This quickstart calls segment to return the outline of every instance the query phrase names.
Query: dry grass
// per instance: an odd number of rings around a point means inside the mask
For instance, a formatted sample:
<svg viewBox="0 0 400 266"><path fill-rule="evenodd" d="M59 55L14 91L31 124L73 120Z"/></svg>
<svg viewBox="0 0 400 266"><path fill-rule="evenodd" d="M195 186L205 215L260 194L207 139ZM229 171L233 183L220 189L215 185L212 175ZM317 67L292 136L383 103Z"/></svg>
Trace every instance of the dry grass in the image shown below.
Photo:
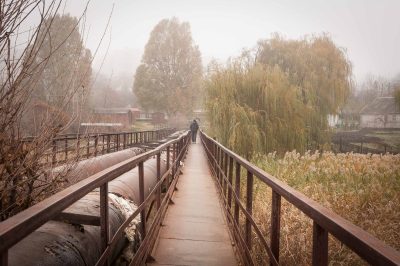
<svg viewBox="0 0 400 266"><path fill-rule="evenodd" d="M279 158L273 153L256 157L254 163L306 195L350 221L396 249L400 251L400 155L368 155L348 153L336 155L330 152L301 155L295 151L286 153L283 158ZM281 237L281 264L286 265L311 265L312 228L312 221L306 216L283 199L282 204ZM260 182L255 182L255 190L254 213L258 224L261 224L266 237L269 239L271 190L265 185ZM359 257L331 236L330 235L329 246L329 257L331 265L361 265L366 264ZM260 264L265 264L265 253L256 245L254 251L254 256Z"/></svg>

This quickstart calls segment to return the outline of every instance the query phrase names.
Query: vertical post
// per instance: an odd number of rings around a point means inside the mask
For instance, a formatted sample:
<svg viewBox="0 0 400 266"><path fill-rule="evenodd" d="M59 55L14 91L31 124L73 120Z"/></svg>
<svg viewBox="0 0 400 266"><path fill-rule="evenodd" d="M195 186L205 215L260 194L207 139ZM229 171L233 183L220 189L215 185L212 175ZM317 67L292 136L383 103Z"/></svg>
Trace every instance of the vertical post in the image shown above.
<svg viewBox="0 0 400 266"><path fill-rule="evenodd" d="M253 174L249 171L247 171L247 181L246 200L246 209L249 214L252 215L252 207L253 195ZM250 251L251 251L252 247L252 239L251 224L250 222L246 217L245 232L246 243Z"/></svg>
<svg viewBox="0 0 400 266"><path fill-rule="evenodd" d="M170 168L170 146L168 146L166 150L167 155L166 156L166 168L168 172ZM169 176L171 175L168 175L167 178L167 188L168 190L170 184L170 180Z"/></svg>
<svg viewBox="0 0 400 266"><path fill-rule="evenodd" d="M277 262L279 262L279 256L280 234L280 226L281 204L281 196L273 190L272 193L272 200L271 221L271 233L270 231L271 239L270 238L271 245L270 243L272 253L274 256ZM269 264L272 265L272 263Z"/></svg>
<svg viewBox="0 0 400 266"><path fill-rule="evenodd" d="M108 200L108 183L106 183L101 186L100 187L100 219L101 239L101 250L104 251L107 247L109 240L109 221Z"/></svg>
<svg viewBox="0 0 400 266"><path fill-rule="evenodd" d="M139 176L139 205L141 205L144 201L144 169L143 162L139 162L138 168ZM142 239L144 239L146 235L146 208L143 208L143 209L140 214L141 222L141 233Z"/></svg>
<svg viewBox="0 0 400 266"><path fill-rule="evenodd" d="M361 141L360 149L360 153L363 153L363 141Z"/></svg>
<svg viewBox="0 0 400 266"><path fill-rule="evenodd" d="M231 186L232 186L233 172L233 158L231 157L229 157L229 164L228 181ZM232 198L232 189L230 186L228 189L228 203L229 211L231 214Z"/></svg>
<svg viewBox="0 0 400 266"><path fill-rule="evenodd" d="M176 144L175 143L171 144L173 145L173 149L172 156L173 154L172 161L172 165L171 163L172 169L172 176L174 179L175 173L175 165L176 155L175 157L176 150L175 152L176 148Z"/></svg>
<svg viewBox="0 0 400 266"><path fill-rule="evenodd" d="M52 164L53 166L56 162L56 158L57 148L56 141L57 140L53 139L52 144Z"/></svg>
<svg viewBox="0 0 400 266"><path fill-rule="evenodd" d="M319 266L328 265L328 232L314 221L313 224L313 242L312 261L312 265L315 266Z"/></svg>
<svg viewBox="0 0 400 266"><path fill-rule="evenodd" d="M65 152L65 161L69 160L68 159L68 138L69 137L65 136L65 146L64 144Z"/></svg>
<svg viewBox="0 0 400 266"><path fill-rule="evenodd" d="M240 200L240 183L241 167L239 163L237 162L236 161L236 165L235 182L235 193ZM239 225L239 202L235 201L234 218L236 223Z"/></svg>
<svg viewBox="0 0 400 266"><path fill-rule="evenodd" d="M77 145L76 149L77 151L76 150L77 155L77 159L79 159L80 153L80 136L78 133L77 138Z"/></svg>
<svg viewBox="0 0 400 266"><path fill-rule="evenodd" d="M126 140L127 142L126 138L126 134L124 131L123 136L123 149L126 149Z"/></svg>
<svg viewBox="0 0 400 266"><path fill-rule="evenodd" d="M218 168L220 164L220 160L221 160L219 153L220 155L220 147L219 149L218 145L216 146L217 150L217 165L215 167L215 171L217 175L217 179L218 183L220 183L219 178L220 174L219 173L219 168Z"/></svg>
<svg viewBox="0 0 400 266"><path fill-rule="evenodd" d="M97 152L98 148L98 133L95 137L95 142L94 146L95 146L94 155L96 158L97 154L98 150Z"/></svg>
<svg viewBox="0 0 400 266"><path fill-rule="evenodd" d="M111 137L109 133L107 136L107 153L111 152L110 151L110 145Z"/></svg>
<svg viewBox="0 0 400 266"><path fill-rule="evenodd" d="M90 156L90 135L88 135L87 138L87 144L86 153L86 157L89 158Z"/></svg>
<svg viewBox="0 0 400 266"><path fill-rule="evenodd" d="M224 169L223 167L225 176L226 178L228 175L228 155L229 154L225 153L224 164ZM224 179L223 185L224 183L223 187L223 191L224 195L223 193L225 200L227 197L227 190L228 184L227 186L227 181L224 177L223 181Z"/></svg>
<svg viewBox="0 0 400 266"><path fill-rule="evenodd" d="M161 172L160 168L161 160L161 152L160 152L156 155L157 165L157 181L159 182L161 178ZM159 210L161 205L161 187L160 185L157 191L157 210Z"/></svg>
<svg viewBox="0 0 400 266"><path fill-rule="evenodd" d="M1 253L0 254L0 266L7 266L8 264L8 250L6 250Z"/></svg>
<svg viewBox="0 0 400 266"><path fill-rule="evenodd" d="M102 135L102 154L104 154L105 150L104 146L105 140L105 135Z"/></svg>
<svg viewBox="0 0 400 266"><path fill-rule="evenodd" d="M120 145L120 135L118 132L116 135L117 139L117 144L116 149L118 152Z"/></svg>

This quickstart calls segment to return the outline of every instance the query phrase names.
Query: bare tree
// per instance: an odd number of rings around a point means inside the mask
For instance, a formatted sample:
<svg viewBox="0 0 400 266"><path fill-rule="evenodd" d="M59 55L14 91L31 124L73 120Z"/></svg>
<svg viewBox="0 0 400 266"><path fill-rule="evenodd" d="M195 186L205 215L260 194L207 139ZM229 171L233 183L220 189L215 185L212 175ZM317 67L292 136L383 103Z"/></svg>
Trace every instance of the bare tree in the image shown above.
<svg viewBox="0 0 400 266"><path fill-rule="evenodd" d="M47 119L43 120L36 136L27 142L22 140L24 124L33 122L24 120L25 114L31 112L30 105L37 85L43 82L43 74L51 59L68 39L81 22L82 17L76 21L76 25L65 34L65 38L55 43L51 43L51 27L64 0L47 1L43 0L2 0L0 4L0 198L0 221L27 207L51 193L65 183L65 173L59 173L55 176L48 175L48 170L52 165L44 165L43 156L51 147L51 139L68 126L70 118L66 118L67 122L61 125L53 123L65 115L68 106L78 90L65 92L63 103L59 106L49 106ZM48 47L46 54L39 57L40 52L44 46ZM70 80L70 86L76 86L75 81ZM79 69L83 74L87 70Z"/></svg>

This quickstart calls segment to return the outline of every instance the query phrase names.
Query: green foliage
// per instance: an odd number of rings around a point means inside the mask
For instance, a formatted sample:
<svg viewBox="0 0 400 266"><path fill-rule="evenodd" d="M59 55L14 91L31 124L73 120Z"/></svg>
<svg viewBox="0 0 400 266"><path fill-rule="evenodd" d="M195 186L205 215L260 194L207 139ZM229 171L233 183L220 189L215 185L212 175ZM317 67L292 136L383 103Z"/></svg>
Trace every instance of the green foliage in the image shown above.
<svg viewBox="0 0 400 266"><path fill-rule="evenodd" d="M325 36L297 41L285 40L276 36L272 39L260 42L255 55L248 51L238 58L231 61L224 67L213 65L206 83L207 106L212 132L221 142L248 158L254 153L276 151L282 152L294 149L304 151L311 144L321 145L328 140L329 135L327 118L328 114L335 114L344 103L350 91L350 78L351 74L350 65L341 50L335 47L331 40Z"/></svg>
<svg viewBox="0 0 400 266"><path fill-rule="evenodd" d="M184 22L182 24L176 17L171 19L164 19L157 24L151 33L150 38L146 45L141 65L137 68L135 78L133 89L142 107L156 111L164 111L169 114L186 113L190 113L193 107L197 102L195 90L199 88L202 71L201 56L198 47L193 44L189 24Z"/></svg>

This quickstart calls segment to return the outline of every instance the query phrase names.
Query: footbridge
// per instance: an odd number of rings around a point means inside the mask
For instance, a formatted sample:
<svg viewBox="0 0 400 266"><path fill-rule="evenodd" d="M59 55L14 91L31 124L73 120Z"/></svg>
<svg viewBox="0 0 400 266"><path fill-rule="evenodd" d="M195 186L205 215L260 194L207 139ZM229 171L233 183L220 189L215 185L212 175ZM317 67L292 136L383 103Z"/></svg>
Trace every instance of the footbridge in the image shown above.
<svg viewBox="0 0 400 266"><path fill-rule="evenodd" d="M400 253L363 230L253 165L202 132L197 143L190 143L190 132L181 132L163 143L97 172L22 212L0 223L0 265L236 265L279 265L281 244L281 202L283 198L306 215L312 220L312 265L329 265L329 234L334 237L371 265L400 265ZM270 213L261 214L270 225L267 231L255 220L253 209L254 188L256 182L262 182L272 190L272 197L263 199L271 206ZM106 135L103 150L110 146Z"/></svg>

